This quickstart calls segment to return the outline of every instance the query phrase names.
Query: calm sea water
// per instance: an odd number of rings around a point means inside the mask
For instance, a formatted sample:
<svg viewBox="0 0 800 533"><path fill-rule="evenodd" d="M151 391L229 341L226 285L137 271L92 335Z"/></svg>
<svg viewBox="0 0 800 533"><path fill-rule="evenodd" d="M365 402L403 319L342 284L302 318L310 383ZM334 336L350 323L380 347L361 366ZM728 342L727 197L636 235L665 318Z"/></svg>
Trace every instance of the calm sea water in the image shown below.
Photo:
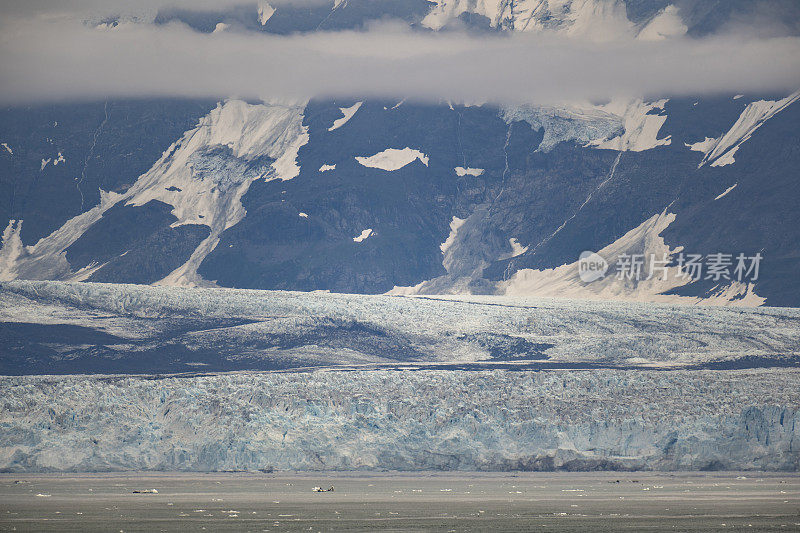
<svg viewBox="0 0 800 533"><path fill-rule="evenodd" d="M123 474L42 475L0 474L0 531L277 531L593 531L800 531L800 476L751 473L736 474L542 473L506 474L344 474L340 473L316 474L152 474L127 473ZM312 492L313 487L332 487L334 492ZM154 488L158 493L133 493Z"/></svg>

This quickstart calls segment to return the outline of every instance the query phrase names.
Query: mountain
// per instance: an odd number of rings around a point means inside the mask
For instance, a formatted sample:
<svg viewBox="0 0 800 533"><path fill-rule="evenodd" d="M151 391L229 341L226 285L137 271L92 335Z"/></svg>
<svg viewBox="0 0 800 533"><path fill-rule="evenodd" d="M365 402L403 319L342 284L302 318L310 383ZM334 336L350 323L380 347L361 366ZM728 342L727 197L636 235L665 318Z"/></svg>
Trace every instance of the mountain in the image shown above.
<svg viewBox="0 0 800 533"><path fill-rule="evenodd" d="M557 106L427 103L358 97L300 102L225 100L121 100L8 107L0 111L0 222L3 228L0 279L56 280L396 294L465 293L800 307L798 186L800 94L732 94L569 103ZM800 16L795 1L743 2L571 0L394 2L349 0L298 5L261 3L215 11L163 10L133 19L105 18L90 22L111 31L120 24L186 24L199 32L232 31L285 34L365 28L376 20L400 20L413 31L551 32L597 37L611 33L649 40L712 34L749 17L782 23L764 25L784 35L798 35ZM619 258L641 254L643 273L657 267L654 258L666 258L667 279L629 279L612 271ZM676 268L691 253L728 262L722 276L679 277ZM588 283L581 276L579 254L594 251L613 267L604 278ZM735 272L739 254L748 260L745 271Z"/></svg>

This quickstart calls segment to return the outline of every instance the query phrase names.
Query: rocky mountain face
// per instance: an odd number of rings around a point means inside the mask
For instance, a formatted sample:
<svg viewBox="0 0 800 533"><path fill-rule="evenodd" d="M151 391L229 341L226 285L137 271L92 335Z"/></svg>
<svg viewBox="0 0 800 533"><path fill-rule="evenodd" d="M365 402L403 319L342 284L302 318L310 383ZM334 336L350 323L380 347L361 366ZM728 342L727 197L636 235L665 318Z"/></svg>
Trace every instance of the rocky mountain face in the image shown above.
<svg viewBox="0 0 800 533"><path fill-rule="evenodd" d="M241 101L137 100L13 107L0 110L0 280L35 279L372 293L466 293L786 306L800 306L798 182L800 93L723 95L539 106L387 101L359 97L294 103ZM377 19L401 19L415 31L555 31L577 36L623 31L640 40L706 35L753 13L781 17L785 34L798 34L796 2L770 2L766 13L758 2L562 0L398 2L338 0L332 4L260 4L217 12L172 10L144 15L136 24L186 23L197 31L262 31L280 34L362 28ZM586 283L578 256L584 251L596 252L611 265L607 276ZM619 258L642 257L642 278L613 273ZM694 253L703 257L705 271L699 276L679 276L679 268ZM113 28L120 20L93 21ZM748 262L737 272L739 255Z"/></svg>

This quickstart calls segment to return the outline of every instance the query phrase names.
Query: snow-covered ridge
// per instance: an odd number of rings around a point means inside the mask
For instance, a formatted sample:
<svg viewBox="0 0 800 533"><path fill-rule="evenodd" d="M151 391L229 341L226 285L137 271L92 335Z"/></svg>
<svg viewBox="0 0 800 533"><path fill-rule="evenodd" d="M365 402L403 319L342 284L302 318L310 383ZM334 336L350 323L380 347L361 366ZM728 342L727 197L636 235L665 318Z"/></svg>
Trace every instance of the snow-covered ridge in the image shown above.
<svg viewBox="0 0 800 533"><path fill-rule="evenodd" d="M622 372L618 371L500 372L424 371L412 372L324 372L293 374L249 373L161 379L64 377L0 377L3 407L0 413L0 469L14 472L148 470L187 471L276 469L281 470L589 470L600 469L699 470L708 468L734 470L799 470L796 444L800 430L800 373L794 369L729 372Z"/></svg>
<svg viewBox="0 0 800 533"><path fill-rule="evenodd" d="M464 13L472 13L486 17L491 27L520 32L532 32L555 31L569 36L584 37L600 40L607 40L626 36L635 36L636 28L627 18L625 4L619 0L522 0L511 2L504 0L435 0L435 5L422 22L423 26L436 30L440 29Z"/></svg>

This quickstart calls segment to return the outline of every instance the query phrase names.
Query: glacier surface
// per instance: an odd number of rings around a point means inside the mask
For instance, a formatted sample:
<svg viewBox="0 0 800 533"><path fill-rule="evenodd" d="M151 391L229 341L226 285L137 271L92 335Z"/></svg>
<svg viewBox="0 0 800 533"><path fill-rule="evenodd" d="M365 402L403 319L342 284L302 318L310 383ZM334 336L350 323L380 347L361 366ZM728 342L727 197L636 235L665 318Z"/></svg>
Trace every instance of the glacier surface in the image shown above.
<svg viewBox="0 0 800 533"><path fill-rule="evenodd" d="M573 301L561 299L486 296L434 297L372 296L231 289L196 289L108 284L16 281L0 283L0 374L141 373L284 369L314 367L404 367L469 365L484 368L643 368L666 369L792 367L800 363L800 310L785 308L727 308L691 307L638 303Z"/></svg>

